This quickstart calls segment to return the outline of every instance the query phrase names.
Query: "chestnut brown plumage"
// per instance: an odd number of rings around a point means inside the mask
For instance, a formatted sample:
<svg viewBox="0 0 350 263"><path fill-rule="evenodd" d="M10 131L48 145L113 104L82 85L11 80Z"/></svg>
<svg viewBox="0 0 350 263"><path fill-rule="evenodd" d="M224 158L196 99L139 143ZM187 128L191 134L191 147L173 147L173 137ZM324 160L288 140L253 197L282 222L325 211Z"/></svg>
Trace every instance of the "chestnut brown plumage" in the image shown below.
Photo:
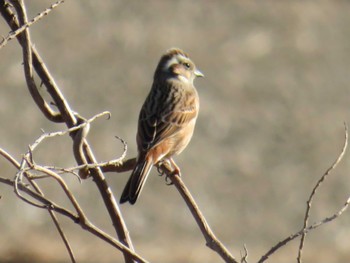
<svg viewBox="0 0 350 263"><path fill-rule="evenodd" d="M183 151L188 144L192 136L198 114L199 106L199 100L197 92L193 84L194 78L204 76L195 66L186 53L179 49L174 48L167 51L161 58L156 69L152 87L141 109L138 122L137 141L138 152L137 161L133 171L125 187L120 200L120 204L128 201L133 205L139 196L152 166L162 161L170 161L176 173L180 173L180 170L173 160L171 156L179 154Z"/></svg>

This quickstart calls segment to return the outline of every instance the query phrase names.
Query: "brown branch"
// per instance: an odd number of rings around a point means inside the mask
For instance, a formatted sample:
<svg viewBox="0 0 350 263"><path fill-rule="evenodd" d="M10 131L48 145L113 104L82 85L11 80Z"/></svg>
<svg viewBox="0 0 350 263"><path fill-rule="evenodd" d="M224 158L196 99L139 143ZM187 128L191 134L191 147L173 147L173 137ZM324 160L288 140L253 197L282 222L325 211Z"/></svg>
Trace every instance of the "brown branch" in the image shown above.
<svg viewBox="0 0 350 263"><path fill-rule="evenodd" d="M6 184L13 187L17 184L18 191L23 191L43 205L36 204L22 196L29 204L35 204L36 207L47 209L52 212L54 211L68 217L73 220L74 223L78 223L81 227L96 236L123 252L129 254L132 258L138 262L143 262L147 263L148 262L123 244L107 234L95 226L85 217L83 221L80 216L74 215L74 213L61 207L48 199L44 196L40 189L35 189L36 185L34 181L30 180L29 181L37 192L35 192L23 184L23 181L16 182L12 180L0 177L0 183ZM60 183L69 198L75 207L79 207L78 210L80 210L80 207L72 194L61 177L56 174L52 171L44 167L33 164L30 167L21 172L24 174L29 173L30 168L47 174L47 176L52 177ZM0 148L0 155L1 155L18 169L21 169L20 163L15 160L11 155L4 150ZM70 254L72 262L75 262L73 253L63 232L59 226L56 216L53 213L55 220L54 221L61 235ZM27 157L33 153L30 151L23 157L32 160L32 157ZM60 132L52 133L55 137ZM33 148L35 149L38 144L37 142ZM36 177L27 176L31 179Z"/></svg>
<svg viewBox="0 0 350 263"><path fill-rule="evenodd" d="M35 82L33 85L33 81L29 80L30 84L28 87L33 98L39 108L48 119L55 122L62 122L63 120L60 114L52 110L48 103L46 103L40 94L38 90L34 88ZM14 32L21 27L18 21L17 17L10 8L10 5L3 0L0 0L0 11L2 15L5 20L9 25ZM27 28L26 26L21 34L17 35L17 39L23 47L23 52L27 54L24 56L24 60L31 60L32 58L31 52L28 52L28 48L35 50L28 42L24 40L26 34L25 33ZM22 12L18 1L11 1L18 12ZM34 63L39 61L42 59L37 55L36 51L33 55ZM27 77L32 79L33 75L30 72L31 68L27 68ZM22 22L22 26L26 24L25 20L26 16L25 17L21 17Z"/></svg>
<svg viewBox="0 0 350 263"><path fill-rule="evenodd" d="M330 172L334 170L339 163L340 163L344 156L347 148L348 142L348 131L346 123L344 123L345 135L345 137L343 147L339 155L332 165L330 166L317 182L313 189L312 189L311 193L307 202L307 206L303 223L303 229L306 229L308 225L308 222L313 199L318 189L321 185L326 179L330 173ZM305 240L306 234L306 232L303 232L299 245L297 261L300 263L302 262L302 252Z"/></svg>
<svg viewBox="0 0 350 263"><path fill-rule="evenodd" d="M34 99L46 117L50 120L56 122L65 122L69 128L73 127L77 122L75 115L69 106L63 95L54 81L47 68L35 49L30 43L28 27L22 33L17 36L17 39L22 46L23 50L25 67L25 72L27 84ZM117 203L108 185L104 176L99 168L91 169L91 174L99 190L120 241L132 248L132 244L125 224L123 220ZM0 0L0 12L13 31L26 24L24 4L14 0L12 2L16 9L19 20L19 23L16 16L11 10L4 0ZM48 114L48 109L43 109L43 105L48 105L41 97L35 96L38 92L34 81L31 66L32 64L42 82L46 87L54 102L60 113L52 113ZM91 149L85 138L83 141L83 148L86 159L88 163L96 163L96 159L93 154ZM133 262L128 253L124 253L125 262Z"/></svg>
<svg viewBox="0 0 350 263"><path fill-rule="evenodd" d="M74 253L65 234L62 229L62 228L59 223L58 219L55 213L50 209L48 209L50 215L54 223L56 228L58 231L60 236L63 241L66 248L69 254L71 261L71 262L76 263L76 259L75 258Z"/></svg>
<svg viewBox="0 0 350 263"><path fill-rule="evenodd" d="M28 22L17 29L17 30L9 32L7 36L1 41L0 45L0 49L4 47L9 41L15 38L27 28L31 26L35 23L42 19L43 17L47 15L55 8L65 1L66 0L60 0L55 3L54 3L48 8L42 12L38 14L32 19Z"/></svg>
<svg viewBox="0 0 350 263"><path fill-rule="evenodd" d="M163 162L159 167L171 180L181 195L193 216L203 235L206 241L206 245L213 250L219 254L225 262L238 263L238 262L230 253L227 249L214 234L191 194L179 175L173 174L173 170L167 162ZM136 158L132 158L124 162L121 166L117 167L109 166L104 168L110 172L124 172L130 170L132 170L136 162Z"/></svg>
<svg viewBox="0 0 350 263"><path fill-rule="evenodd" d="M42 172L50 176L55 179L63 190L73 206L78 215L79 219L79 221L85 222L87 219L84 213L76 199L64 181L59 175L52 171L42 166L40 166L34 163L29 163L31 169Z"/></svg>
<svg viewBox="0 0 350 263"><path fill-rule="evenodd" d="M16 168L18 169L20 165L11 155L1 148L0 149L0 155L1 155L7 160Z"/></svg>
<svg viewBox="0 0 350 263"><path fill-rule="evenodd" d="M48 206L47 211L48 211L50 216L53 221L56 228L67 250L71 260L71 262L76 263L74 253L66 236L62 228L54 211L49 207ZM28 179L29 182L35 190L38 193L43 196L45 196L44 195L40 188L36 183L35 181ZM29 177L27 176L26 176L27 178Z"/></svg>
<svg viewBox="0 0 350 263"><path fill-rule="evenodd" d="M136 158L132 158L125 161L123 161L118 164L108 164L106 165L101 167L102 171L105 172L115 172L120 173L129 171L133 169L136 163Z"/></svg>
<svg viewBox="0 0 350 263"><path fill-rule="evenodd" d="M33 98L45 116L49 116L49 118L55 118L57 115L44 100L41 96L37 88L33 78L32 59L31 46L30 37L27 29L31 25L27 21L26 13L24 7L23 2L12 1L16 10L19 15L24 33L24 38L26 39L25 44L23 48L24 66L24 70L29 90ZM70 256L72 262L76 262L71 248L67 239L64 234L54 213L51 209L47 209L62 239ZM37 192L42 195L40 188L35 183L29 180ZM30 23L32 24L48 13L49 12L43 12L41 16L39 15L37 19L35 19ZM15 183L15 188L18 194L18 185L19 184ZM51 7L54 8L54 6ZM21 28L18 29L21 30ZM17 182L17 180L14 181Z"/></svg>
<svg viewBox="0 0 350 263"><path fill-rule="evenodd" d="M320 221L311 225L304 229L303 229L296 233L291 235L283 240L279 242L274 246L264 255L259 259L258 263L260 263L264 262L274 253L279 249L284 246L291 241L300 236L303 234L307 233L310 231L314 230L323 225L327 223L331 222L340 216L348 209L350 202L350 196L345 203L338 212L328 217L327 217Z"/></svg>
<svg viewBox="0 0 350 263"><path fill-rule="evenodd" d="M87 220L84 222L78 219L80 218L70 211L63 208L54 203L41 195L38 194L29 188L23 185L24 184L19 184L18 187L19 189L32 197L43 204L43 205L52 210L71 219L73 222L78 224L85 230L96 236L124 253L129 255L134 260L140 263L147 263L148 261L144 259L122 243L112 237L95 226ZM12 180L0 177L0 182L13 187L16 183Z"/></svg>
<svg viewBox="0 0 350 263"><path fill-rule="evenodd" d="M219 239L214 234L210 227L195 201L190 192L186 186L183 182L180 176L176 174L174 175L168 174L168 175L186 203L193 216L203 235L206 241L206 245L214 251L218 253L222 258L226 262L230 262L239 263L231 254ZM162 167L163 167L167 164L164 163Z"/></svg>
<svg viewBox="0 0 350 263"><path fill-rule="evenodd" d="M274 246L264 255L260 259L257 263L261 263L267 260L269 256L270 256L274 253L279 249L297 237L301 236L301 239L298 252L298 259L297 257L298 262L301 262L301 258L303 246L306 234L310 231L315 229L322 225L330 222L337 218L345 212L348 207L350 202L350 198L348 198L344 205L339 211L332 215L324 219L317 223L312 224L311 226L307 226L310 213L311 205L312 205L312 201L317 191L320 186L325 180L332 170L334 170L339 163L340 163L344 156L347 148L348 142L348 131L347 126L344 122L345 130L345 137L344 144L340 153L335 162L331 165L317 182L311 193L309 198L307 202L307 207L305 215L303 229L296 233L291 235L283 240L279 242Z"/></svg>
<svg viewBox="0 0 350 263"><path fill-rule="evenodd" d="M49 208L47 209L61 237L68 252L72 262L74 263L76 262L73 251L72 250L68 240L63 231L54 212ZM0 147L0 155L4 156L5 160L6 159L13 165L18 169L19 169L20 165L11 155L2 149ZM35 190L35 191L41 195L43 195L43 194L39 187L34 181L30 180L29 181Z"/></svg>
<svg viewBox="0 0 350 263"><path fill-rule="evenodd" d="M68 217L74 221L75 222L77 222L79 218L76 214L75 216L74 213L56 204L52 201L33 191L25 185L21 183L19 184L18 185L18 189L23 192L24 192L39 202L40 202L44 205L40 208L45 208L49 207L55 211L63 215ZM15 183L14 180L12 180L0 177L0 183L1 183L14 187Z"/></svg>

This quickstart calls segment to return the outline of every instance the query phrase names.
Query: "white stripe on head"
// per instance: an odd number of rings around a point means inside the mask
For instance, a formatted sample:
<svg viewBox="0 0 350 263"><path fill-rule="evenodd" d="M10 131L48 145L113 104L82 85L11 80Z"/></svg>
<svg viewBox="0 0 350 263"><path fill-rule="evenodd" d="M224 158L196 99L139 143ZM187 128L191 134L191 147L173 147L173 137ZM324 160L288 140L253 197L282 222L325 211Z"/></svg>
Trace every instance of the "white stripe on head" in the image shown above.
<svg viewBox="0 0 350 263"><path fill-rule="evenodd" d="M189 60L188 58L180 54L177 54L174 56L164 65L163 70L168 72L170 67L175 64L177 64L181 61L185 61Z"/></svg>

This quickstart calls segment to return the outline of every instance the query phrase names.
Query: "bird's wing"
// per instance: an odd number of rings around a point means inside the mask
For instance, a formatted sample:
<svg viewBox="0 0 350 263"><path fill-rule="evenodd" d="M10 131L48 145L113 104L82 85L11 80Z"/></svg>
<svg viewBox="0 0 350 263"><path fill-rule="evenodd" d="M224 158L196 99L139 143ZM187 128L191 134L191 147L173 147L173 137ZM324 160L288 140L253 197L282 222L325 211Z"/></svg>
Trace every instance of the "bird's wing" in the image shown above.
<svg viewBox="0 0 350 263"><path fill-rule="evenodd" d="M161 86L153 87L142 108L139 116L138 133L138 144L139 148L145 151L157 145L166 138L168 138L174 135L184 127L197 116L198 110L198 97L195 89L186 90L180 87L185 84L170 82L172 83L165 83Z"/></svg>

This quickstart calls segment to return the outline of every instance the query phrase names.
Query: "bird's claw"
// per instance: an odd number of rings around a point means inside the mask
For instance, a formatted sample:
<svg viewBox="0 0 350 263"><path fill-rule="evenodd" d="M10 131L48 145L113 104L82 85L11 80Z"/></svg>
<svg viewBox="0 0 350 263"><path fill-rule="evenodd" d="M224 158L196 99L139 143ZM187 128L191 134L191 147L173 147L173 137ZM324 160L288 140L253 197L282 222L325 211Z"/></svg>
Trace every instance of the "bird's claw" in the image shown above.
<svg viewBox="0 0 350 263"><path fill-rule="evenodd" d="M165 179L166 183L168 186L173 185L173 183L170 178L170 177L174 175L173 173L169 175L167 174L166 173Z"/></svg>
<svg viewBox="0 0 350 263"><path fill-rule="evenodd" d="M168 169L162 169L162 165L164 165L171 169L171 162L169 161L163 161L163 162L158 164L157 167L157 171L159 176L161 176L165 175L165 180L167 185L173 185L173 183L171 179L172 176L177 175L180 177L181 177L181 175L180 171L176 166L175 168L171 173L167 173L166 170Z"/></svg>
<svg viewBox="0 0 350 263"><path fill-rule="evenodd" d="M165 171L159 166L157 166L157 171L159 176L163 176L165 173Z"/></svg>

